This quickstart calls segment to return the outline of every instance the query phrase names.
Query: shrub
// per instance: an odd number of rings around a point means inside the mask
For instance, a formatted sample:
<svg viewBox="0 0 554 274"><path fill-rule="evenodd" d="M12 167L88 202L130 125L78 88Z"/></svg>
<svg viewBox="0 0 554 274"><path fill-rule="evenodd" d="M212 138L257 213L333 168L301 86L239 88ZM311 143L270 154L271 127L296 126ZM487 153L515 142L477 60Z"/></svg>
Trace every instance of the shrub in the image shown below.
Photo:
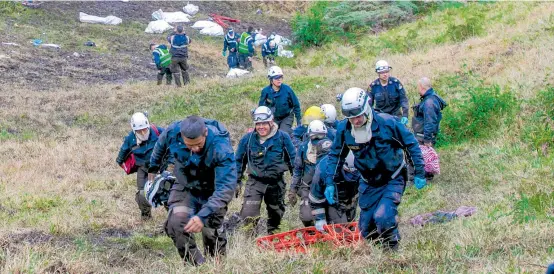
<svg viewBox="0 0 554 274"><path fill-rule="evenodd" d="M535 149L540 149L545 150L554 147L554 87L548 87L544 90L539 92L536 98L530 101L533 114L530 118L525 121L525 125L523 128L522 140L530 145Z"/></svg>
<svg viewBox="0 0 554 274"><path fill-rule="evenodd" d="M467 87L464 97L458 100L454 100L450 102L448 107L443 111L443 119L441 123L441 130L438 141L439 145L446 145L452 143L458 143L470 140L490 137L503 123L508 123L513 119L509 119L515 111L518 105L514 96L510 91L502 91L498 85L488 86L481 85Z"/></svg>
<svg viewBox="0 0 554 274"><path fill-rule="evenodd" d="M329 3L327 2L317 2L310 7L305 15L297 14L291 23L293 32L292 34L294 41L303 47L316 46L320 46L331 40L329 27L325 21L324 22L325 10Z"/></svg>

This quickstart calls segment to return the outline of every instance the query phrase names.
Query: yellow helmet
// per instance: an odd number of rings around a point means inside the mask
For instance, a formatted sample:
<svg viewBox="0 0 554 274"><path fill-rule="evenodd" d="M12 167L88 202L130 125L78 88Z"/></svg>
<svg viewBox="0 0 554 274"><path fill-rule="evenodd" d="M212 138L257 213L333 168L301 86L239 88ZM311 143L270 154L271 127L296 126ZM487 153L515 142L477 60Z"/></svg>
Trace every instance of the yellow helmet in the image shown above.
<svg viewBox="0 0 554 274"><path fill-rule="evenodd" d="M323 121L325 119L325 115L321 108L317 106L310 106L305 112L302 118L302 124L305 125L309 125L310 123L311 122L315 120L319 120Z"/></svg>

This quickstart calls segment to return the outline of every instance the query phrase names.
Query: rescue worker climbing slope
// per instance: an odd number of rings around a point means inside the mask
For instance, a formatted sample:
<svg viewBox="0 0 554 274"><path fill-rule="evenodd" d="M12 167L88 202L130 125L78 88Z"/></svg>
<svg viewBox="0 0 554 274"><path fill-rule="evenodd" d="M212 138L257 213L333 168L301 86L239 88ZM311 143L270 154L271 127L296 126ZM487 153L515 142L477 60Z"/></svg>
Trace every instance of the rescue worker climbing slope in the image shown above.
<svg viewBox="0 0 554 274"><path fill-rule="evenodd" d="M274 116L274 122L278 125L280 129L288 134L292 134L292 126L295 117L296 119L297 125L300 125L302 117L301 112L300 103L296 95L290 86L282 83L284 75L282 69L276 66L272 66L268 71L268 77L270 84L262 89L258 105L261 106L266 106L270 108Z"/></svg>
<svg viewBox="0 0 554 274"><path fill-rule="evenodd" d="M238 46L238 50L239 56L238 55L239 64L240 68L252 71L252 59L254 55L254 39L252 35L253 27L249 27L247 32L244 32L241 34Z"/></svg>
<svg viewBox="0 0 554 274"><path fill-rule="evenodd" d="M267 42L262 45L262 55L263 61L265 68L269 68L267 67L272 66L275 64L275 57L276 57L278 53L278 49L275 41L273 40L268 40Z"/></svg>
<svg viewBox="0 0 554 274"><path fill-rule="evenodd" d="M151 124L144 113L139 112L132 115L130 124L132 129L124 139L117 158L116 161L119 166L122 166L131 153L134 155L136 163L138 167L137 174L137 191L135 195L135 199L141 212L141 216L143 220L151 219L151 207L144 195L143 189L148 177L148 170L150 163L150 158L158 138L159 134L164 132L164 129ZM160 165L163 165L163 156L160 160Z"/></svg>
<svg viewBox="0 0 554 274"><path fill-rule="evenodd" d="M241 212L241 219L257 224L260 213L262 198L266 205L268 215L267 228L268 234L272 234L278 229L285 210L284 201L286 186L284 179L284 174L288 169L292 174L292 168L295 155L295 150L289 135L279 130L277 125L273 121L273 115L270 109L264 106L260 106L252 113L252 118L255 124L255 131L246 134L241 139L236 152L236 160L238 175L238 196L242 184L241 180L243 172L248 163L248 179L246 184Z"/></svg>
<svg viewBox="0 0 554 274"><path fill-rule="evenodd" d="M188 47L191 43L191 39L185 34L183 26L178 26L175 28L176 32L168 38L171 45L170 52L172 56L171 61L171 69L175 83L177 87L181 87L181 74L183 78L183 86L189 83L190 79L188 71L189 66L187 61L188 57Z"/></svg>
<svg viewBox="0 0 554 274"><path fill-rule="evenodd" d="M400 203L405 187L405 182L407 175L404 158L404 148L408 153L415 166L415 175L414 182L417 189L423 188L426 184L422 154L416 139L408 129L393 117L387 114L376 114L369 105L368 96L364 90L359 88L350 88L342 95L341 106L343 115L348 118L338 123L337 132L329 157L326 174L326 188L324 193L328 203L334 205L336 200L336 184L339 172L349 152L352 151L355 157L354 165L364 179L360 184L359 191L360 198L359 205L361 209L359 225L362 236L366 238L383 242L385 247L395 249L400 239L397 220L397 208Z"/></svg>
<svg viewBox="0 0 554 274"><path fill-rule="evenodd" d="M327 129L323 122L319 120L314 120L309 124L308 131L309 139L303 142L298 149L294 164L294 172L288 196L290 206L295 207L297 200L297 196L301 197L300 208L300 218L305 227L313 226L313 218L309 202L310 187L315 171L316 165L320 159L327 154L332 144L332 141L326 137L327 133Z"/></svg>
<svg viewBox="0 0 554 274"><path fill-rule="evenodd" d="M162 45L150 44L150 49L152 53L154 62L156 67L159 71L157 75L157 85L161 85L164 75L166 76L166 84L171 86L172 78L172 74L170 69L171 61L171 55L168 50L166 45Z"/></svg>
<svg viewBox="0 0 554 274"><path fill-rule="evenodd" d="M324 195L326 170L328 163L328 157L324 157L317 165L315 174L314 174L310 191L309 198L310 205L315 222L316 229L323 231L323 226L329 224L334 224L352 222L356 215L356 210L358 203L358 190L359 184L362 179L360 174L354 166L354 156L352 152L349 152L344 164L338 175L336 182L336 188L338 199L334 205L329 205Z"/></svg>
<svg viewBox="0 0 554 274"><path fill-rule="evenodd" d="M297 126L292 133L292 141L296 148L303 142L309 139L308 134L308 125L313 121L318 120L322 121L325 119L325 115L321 108L316 106L310 106L304 113L302 117L302 124ZM335 130L327 127L327 139L334 140Z"/></svg>
<svg viewBox="0 0 554 274"><path fill-rule="evenodd" d="M227 240L222 225L223 219L226 213L228 204L231 200L236 188L237 175L234 154L230 141L229 135L224 126L213 120L204 119L197 116L189 116L178 124L174 123L167 130L165 135L161 135L152 157L158 158L160 153L169 150L175 162L174 174L178 181L171 188L168 202L169 212L165 227L166 233L173 241L181 257L186 264L198 265L204 263L205 259L195 242L193 233L201 232L204 245L204 253L210 256L225 255ZM149 171L156 172L157 166L153 166ZM151 162L156 162L152 158Z"/></svg>
<svg viewBox="0 0 554 274"><path fill-rule="evenodd" d="M227 63L229 67L229 69L238 67L238 52L237 50L238 44L237 40L239 39L238 35L234 32L233 28L229 28L223 42L223 49L222 54L224 58L227 54L227 50L228 52Z"/></svg>
<svg viewBox="0 0 554 274"><path fill-rule="evenodd" d="M374 108L375 112L382 113L386 113L399 118L401 123L405 125L408 123L409 111L409 104L405 89L398 79L390 76L390 71L392 68L385 60L381 60L376 63L375 71L378 75L378 78L370 84L368 91L370 105Z"/></svg>

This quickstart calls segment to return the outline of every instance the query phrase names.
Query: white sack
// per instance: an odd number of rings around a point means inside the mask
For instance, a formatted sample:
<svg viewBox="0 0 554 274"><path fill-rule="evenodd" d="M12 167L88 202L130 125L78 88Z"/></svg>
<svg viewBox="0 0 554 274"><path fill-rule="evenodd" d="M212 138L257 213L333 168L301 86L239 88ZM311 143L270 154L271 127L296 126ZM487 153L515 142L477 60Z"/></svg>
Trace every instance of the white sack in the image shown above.
<svg viewBox="0 0 554 274"><path fill-rule="evenodd" d="M215 26L204 28L201 31L200 29L200 34L204 35L215 36L223 36L224 34L223 26L222 28L221 26L216 24Z"/></svg>
<svg viewBox="0 0 554 274"><path fill-rule="evenodd" d="M196 22L190 27L192 28L200 30L206 28L217 26L220 26L216 23L211 21L201 20Z"/></svg>
<svg viewBox="0 0 554 274"><path fill-rule="evenodd" d="M160 9L152 13L152 18L155 20L163 20L169 23L185 23L190 22L190 16L181 11L175 12L164 12Z"/></svg>
<svg viewBox="0 0 554 274"><path fill-rule="evenodd" d="M236 68L233 68L229 70L226 77L229 78L237 78L245 75L251 73L247 70L244 70Z"/></svg>
<svg viewBox="0 0 554 274"><path fill-rule="evenodd" d="M199 7L195 5L188 3L183 9L184 12L192 16L199 12Z"/></svg>
<svg viewBox="0 0 554 274"><path fill-rule="evenodd" d="M79 18L80 22L87 23L95 23L111 25L117 25L121 23L122 23L122 19L115 16L100 17L86 14L87 13L80 12L79 14Z"/></svg>
<svg viewBox="0 0 554 274"><path fill-rule="evenodd" d="M164 33L164 32L173 28L170 24L163 20L158 20L156 21L152 21L150 22L145 30L146 33L157 33L159 34Z"/></svg>

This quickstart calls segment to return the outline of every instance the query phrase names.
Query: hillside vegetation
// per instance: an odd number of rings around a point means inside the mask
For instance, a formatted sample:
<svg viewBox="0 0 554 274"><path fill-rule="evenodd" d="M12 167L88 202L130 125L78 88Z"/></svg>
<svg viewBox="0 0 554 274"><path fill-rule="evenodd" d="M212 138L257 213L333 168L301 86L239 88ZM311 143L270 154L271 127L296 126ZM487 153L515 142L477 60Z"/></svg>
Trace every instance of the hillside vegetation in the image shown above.
<svg viewBox="0 0 554 274"><path fill-rule="evenodd" d="M441 173L423 190L407 189L399 209L402 240L399 252L391 254L369 244L349 249L319 248L307 254L286 254L260 250L240 231L230 236L227 257L220 262L211 261L198 268L184 267L171 241L159 228L167 216L164 209L155 209L153 221L142 223L134 200L135 176L125 176L114 161L123 136L129 131L128 120L132 112L148 110L154 123L163 126L192 114L219 119L229 128L235 145L251 123L248 111L256 106L261 88L268 84L261 62L254 63L256 74L239 80L216 77L193 77L191 85L182 89L159 87L153 82L97 83L68 87L52 85L46 91L23 83L13 85L7 81L1 82L0 135L0 270L7 273L61 272L78 273L102 272L137 273L495 273L541 273L554 259L554 79L551 74L554 61L554 3L474 3L431 11L415 20L378 33L366 32L348 41L334 40L314 48L297 48L294 59L281 61L285 71L285 80L299 96L303 110L312 105L335 102L335 95L353 86L365 88L375 79L374 61L385 58L393 66L392 75L400 79L408 91L411 104L419 100L415 83L421 76L433 79L435 90L450 103L445 111L438 151L441 157ZM409 217L437 210L453 210L460 206L475 206L479 210L474 216L422 227L410 226ZM301 227L297 208L287 208L281 230ZM221 53L215 42L198 40L191 52L214 49L213 56ZM233 199L228 212L240 211L241 199ZM194 57L191 62L202 62Z"/></svg>

